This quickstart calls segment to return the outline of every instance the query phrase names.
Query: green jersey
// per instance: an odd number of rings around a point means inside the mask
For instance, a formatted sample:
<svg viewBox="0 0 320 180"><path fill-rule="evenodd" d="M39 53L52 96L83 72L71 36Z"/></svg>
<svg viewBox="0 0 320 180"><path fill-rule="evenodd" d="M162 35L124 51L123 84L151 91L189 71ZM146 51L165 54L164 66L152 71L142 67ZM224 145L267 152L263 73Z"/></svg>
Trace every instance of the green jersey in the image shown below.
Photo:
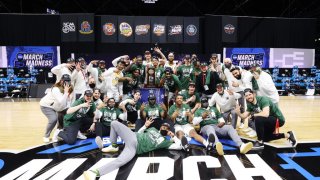
<svg viewBox="0 0 320 180"><path fill-rule="evenodd" d="M189 84L191 79L191 75L190 77L192 70L193 72L193 67L191 65L187 66L186 65L182 65L180 66L179 66L177 70L177 74L179 75L179 79L181 83L181 89L188 89Z"/></svg>
<svg viewBox="0 0 320 180"><path fill-rule="evenodd" d="M210 109L209 110L202 108L197 109L195 113L195 117L201 117L202 119L202 115L205 111L209 112L207 117L200 122L200 126L201 128L205 126L206 125L215 124L219 124L218 119L222 117L221 114L216 107L210 107Z"/></svg>
<svg viewBox="0 0 320 180"><path fill-rule="evenodd" d="M264 107L268 107L269 105L269 116L272 116L278 118L280 122L282 122L284 125L285 119L282 113L276 104L272 103L271 99L267 97L263 96L256 96L257 104L247 103L247 111L251 113L257 113L261 112Z"/></svg>
<svg viewBox="0 0 320 180"><path fill-rule="evenodd" d="M201 74L201 69L199 68L193 68L193 70L191 74L191 78L194 83L196 82L196 79L197 75Z"/></svg>
<svg viewBox="0 0 320 180"><path fill-rule="evenodd" d="M150 106L148 103L144 109L144 111L146 114L147 119L148 117L157 118L161 118L161 114L163 111L163 109L159 106L161 105L155 104L154 106Z"/></svg>
<svg viewBox="0 0 320 180"><path fill-rule="evenodd" d="M175 124L182 125L188 124L189 123L188 120L188 116L185 115L186 112L190 112L190 107L186 104L182 104L181 108L178 108L175 103L174 105L173 105L169 108L169 112L168 113L170 117L171 117L176 110L179 109L179 115L176 117Z"/></svg>
<svg viewBox="0 0 320 180"><path fill-rule="evenodd" d="M194 108L197 103L200 103L200 97L198 93L196 91L194 94L190 95L188 91L189 90L182 90L180 94L183 96L183 100L185 101L194 95L195 95L196 99L195 97L195 101L191 101L187 104L192 108L190 109Z"/></svg>
<svg viewBox="0 0 320 180"><path fill-rule="evenodd" d="M130 82L126 80L123 83L123 94L127 94L133 90L136 89L140 88L139 87L140 76L138 77L133 77L132 74L128 73L130 74L126 74L125 77L129 77L133 79L132 80L134 81Z"/></svg>
<svg viewBox="0 0 320 180"><path fill-rule="evenodd" d="M164 72L164 68L163 67L159 67L155 69L155 84L158 85L159 85L161 78Z"/></svg>
<svg viewBox="0 0 320 180"><path fill-rule="evenodd" d="M77 111L71 114L66 114L64 117L64 127L66 127L70 126L75 123L80 123L80 118L89 117L94 117L94 111L96 110L96 106L92 101L92 106L91 104L90 108L84 107L81 108ZM77 100L70 106L73 107L74 107L84 103L85 102L84 98L81 98Z"/></svg>
<svg viewBox="0 0 320 180"><path fill-rule="evenodd" d="M170 147L173 143L172 141L168 140L160 134L159 130L153 127L147 129L142 133L136 133L137 141L138 141L137 150L136 154L141 154L143 153L152 151L157 149L166 148L166 149Z"/></svg>
<svg viewBox="0 0 320 180"><path fill-rule="evenodd" d="M101 119L100 117L100 122L106 126L110 126L111 122L116 120L120 117L119 116L121 113L120 109L116 108L109 109L111 108L107 107L103 107L105 108L101 108L100 110L102 114Z"/></svg>
<svg viewBox="0 0 320 180"><path fill-rule="evenodd" d="M181 88L181 84L177 76L173 74L171 75L172 77L168 79L165 79L165 85L164 83L165 87L170 91L168 92L175 92L176 90L180 90ZM165 78L165 74L161 77L164 78Z"/></svg>

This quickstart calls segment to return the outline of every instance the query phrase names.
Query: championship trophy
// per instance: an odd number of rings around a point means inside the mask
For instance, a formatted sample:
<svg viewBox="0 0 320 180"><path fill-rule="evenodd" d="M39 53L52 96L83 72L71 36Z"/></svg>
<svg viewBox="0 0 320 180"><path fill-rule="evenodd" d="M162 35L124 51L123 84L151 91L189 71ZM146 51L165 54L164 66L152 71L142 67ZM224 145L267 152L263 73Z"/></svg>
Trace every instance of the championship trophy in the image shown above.
<svg viewBox="0 0 320 180"><path fill-rule="evenodd" d="M156 83L155 73L155 69L154 67L150 67L150 65L147 69L146 74L146 82L145 87L148 88L155 88L156 86L155 81Z"/></svg>

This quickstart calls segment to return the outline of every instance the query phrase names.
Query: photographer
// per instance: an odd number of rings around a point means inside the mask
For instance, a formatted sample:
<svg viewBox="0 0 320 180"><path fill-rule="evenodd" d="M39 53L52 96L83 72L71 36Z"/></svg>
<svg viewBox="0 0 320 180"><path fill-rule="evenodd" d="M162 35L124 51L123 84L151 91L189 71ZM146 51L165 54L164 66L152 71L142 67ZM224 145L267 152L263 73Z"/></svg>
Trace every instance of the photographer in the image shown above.
<svg viewBox="0 0 320 180"><path fill-rule="evenodd" d="M71 78L70 80L70 75L66 74L65 74L61 77L60 81L53 85L53 86L49 92L40 100L40 108L43 114L48 118L48 122L43 140L46 143L50 142L50 135L57 122L59 116L56 114L66 109L70 103L72 99L72 92L73 90L71 85L70 84Z"/></svg>
<svg viewBox="0 0 320 180"><path fill-rule="evenodd" d="M75 101L67 111L67 113L64 117L64 130L62 131L57 130L57 135L64 140L67 144L72 145L76 143L77 136L79 130L86 131L93 131L93 129L91 129L93 122L94 113L96 109L95 105L92 101L92 96L93 94L91 90L86 90L84 93L84 97L79 99Z"/></svg>

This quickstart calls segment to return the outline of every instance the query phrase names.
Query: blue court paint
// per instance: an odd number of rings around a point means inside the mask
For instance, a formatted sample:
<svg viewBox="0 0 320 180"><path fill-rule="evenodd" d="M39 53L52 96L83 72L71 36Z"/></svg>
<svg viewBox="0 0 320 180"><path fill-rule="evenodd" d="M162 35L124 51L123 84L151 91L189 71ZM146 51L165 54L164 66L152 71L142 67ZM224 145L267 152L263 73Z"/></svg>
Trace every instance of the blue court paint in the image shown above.
<svg viewBox="0 0 320 180"><path fill-rule="evenodd" d="M36 153L39 154L51 154L63 151L64 150L72 148L81 146L85 144L90 144L92 143L92 139L88 139L84 140L81 140L77 141L74 145L70 145L66 144L58 146Z"/></svg>
<svg viewBox="0 0 320 180"><path fill-rule="evenodd" d="M4 162L1 158L0 160L0 171L2 169L4 165Z"/></svg>
<svg viewBox="0 0 320 180"><path fill-rule="evenodd" d="M293 153L278 153L278 156L283 159L283 160L287 162L287 164L280 164L280 166L284 169L294 169L297 171L307 179L320 179L320 177L316 177L311 174L306 170L294 161L292 158L297 157L311 157L320 156L320 148L310 148L316 152L311 152Z"/></svg>
<svg viewBox="0 0 320 180"><path fill-rule="evenodd" d="M223 149L226 150L236 150L236 148L228 146L228 145L235 146L232 144L236 144L231 140L227 139L219 139L220 142L223 143ZM192 137L191 140L190 139L189 144L191 144L204 147L205 146L201 143L200 143L194 139Z"/></svg>

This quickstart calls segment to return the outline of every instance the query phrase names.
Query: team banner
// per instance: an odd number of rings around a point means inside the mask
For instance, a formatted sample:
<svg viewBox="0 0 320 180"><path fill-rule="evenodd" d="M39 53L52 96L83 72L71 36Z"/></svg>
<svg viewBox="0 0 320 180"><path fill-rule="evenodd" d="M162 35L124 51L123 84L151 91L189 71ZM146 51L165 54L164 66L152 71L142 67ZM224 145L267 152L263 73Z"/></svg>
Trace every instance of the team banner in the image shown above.
<svg viewBox="0 0 320 180"><path fill-rule="evenodd" d="M133 33L134 29L134 17L130 16L119 16L118 19L118 39L119 43L133 43L134 37Z"/></svg>
<svg viewBox="0 0 320 180"><path fill-rule="evenodd" d="M167 42L170 43L183 43L183 17L168 17L167 20Z"/></svg>
<svg viewBox="0 0 320 180"><path fill-rule="evenodd" d="M64 15L60 15L61 31L61 41L64 42L72 42L77 41L77 17L76 15L66 14Z"/></svg>
<svg viewBox="0 0 320 180"><path fill-rule="evenodd" d="M199 43L199 17L184 17L184 43Z"/></svg>
<svg viewBox="0 0 320 180"><path fill-rule="evenodd" d="M51 68L56 65L61 63L60 62L60 47L58 46L7 46L6 48L7 60L7 65L13 67L17 68L24 67L31 67L29 66L38 67L44 67Z"/></svg>
<svg viewBox="0 0 320 180"><path fill-rule="evenodd" d="M135 17L135 26L134 30L135 38L135 43L150 43L150 34L151 28L150 21L150 17L146 17L139 16Z"/></svg>
<svg viewBox="0 0 320 180"><path fill-rule="evenodd" d="M237 41L238 23L238 19L237 17L227 16L222 16L222 32L221 30L222 36L222 42L232 43L236 43Z"/></svg>
<svg viewBox="0 0 320 180"><path fill-rule="evenodd" d="M156 102L156 103L160 105L160 104L164 102L165 89L161 88L142 88L140 89L141 93L141 99L140 101L146 104L147 102L148 104L148 98L149 94L153 94L157 97Z"/></svg>
<svg viewBox="0 0 320 180"><path fill-rule="evenodd" d="M271 48L270 53L270 62L269 67L271 68L275 68L273 67L277 66L281 68L292 68L293 66L297 66L300 68L310 68L314 66L315 60L315 49L303 49L283 48Z"/></svg>
<svg viewBox="0 0 320 180"><path fill-rule="evenodd" d="M269 68L269 58L270 48L224 48L224 58L231 58L233 64L236 65L243 67L247 67L253 64L258 64L260 67L265 68Z"/></svg>
<svg viewBox="0 0 320 180"><path fill-rule="evenodd" d="M118 28L117 16L100 16L101 18L101 42L106 43L116 43L117 41L117 30L118 32L117 26Z"/></svg>
<svg viewBox="0 0 320 180"><path fill-rule="evenodd" d="M101 20L101 42L104 43L114 43L118 42L118 33L117 35L118 27L117 29L118 24L118 20L117 16L100 16Z"/></svg>
<svg viewBox="0 0 320 180"><path fill-rule="evenodd" d="M152 39L152 43L166 43L167 41L166 30L167 22L167 18L165 17L152 17L151 20Z"/></svg>
<svg viewBox="0 0 320 180"><path fill-rule="evenodd" d="M78 34L78 41L84 42L88 42L93 41L95 40L94 31L94 15L92 14L87 14L83 15L77 15L78 19L78 30L77 28Z"/></svg>

